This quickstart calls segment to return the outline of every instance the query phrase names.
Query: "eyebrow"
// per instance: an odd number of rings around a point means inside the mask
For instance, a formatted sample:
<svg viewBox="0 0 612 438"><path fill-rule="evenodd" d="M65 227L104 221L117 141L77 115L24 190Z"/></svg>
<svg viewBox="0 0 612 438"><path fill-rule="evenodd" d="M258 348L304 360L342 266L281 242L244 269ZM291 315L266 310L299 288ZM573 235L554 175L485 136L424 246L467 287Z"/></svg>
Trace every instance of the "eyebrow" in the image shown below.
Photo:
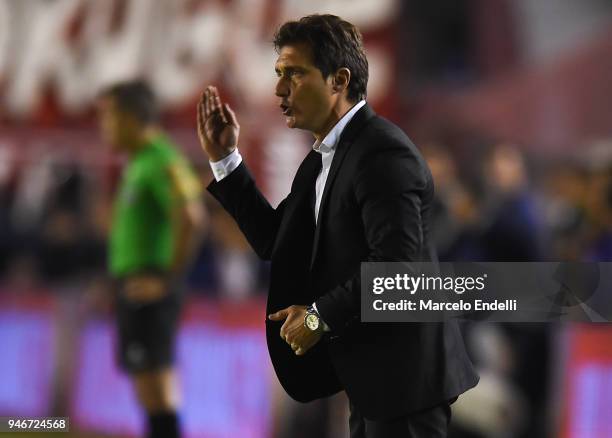
<svg viewBox="0 0 612 438"><path fill-rule="evenodd" d="M300 72L304 72L305 70L304 68L297 66L291 66L281 67L275 66L275 72L280 75L284 70L285 73Z"/></svg>

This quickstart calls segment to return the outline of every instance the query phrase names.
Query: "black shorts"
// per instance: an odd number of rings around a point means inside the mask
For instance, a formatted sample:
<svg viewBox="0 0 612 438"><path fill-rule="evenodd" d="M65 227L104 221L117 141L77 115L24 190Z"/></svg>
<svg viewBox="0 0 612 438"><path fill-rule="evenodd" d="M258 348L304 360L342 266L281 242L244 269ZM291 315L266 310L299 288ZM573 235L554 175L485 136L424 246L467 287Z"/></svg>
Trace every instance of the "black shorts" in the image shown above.
<svg viewBox="0 0 612 438"><path fill-rule="evenodd" d="M129 373L158 370L173 365L175 357L175 341L182 303L182 288L174 284L168 286L168 290L164 297L157 301L143 304L127 300L123 291L125 281L117 281L117 301L116 299L118 330L118 360L120 368Z"/></svg>

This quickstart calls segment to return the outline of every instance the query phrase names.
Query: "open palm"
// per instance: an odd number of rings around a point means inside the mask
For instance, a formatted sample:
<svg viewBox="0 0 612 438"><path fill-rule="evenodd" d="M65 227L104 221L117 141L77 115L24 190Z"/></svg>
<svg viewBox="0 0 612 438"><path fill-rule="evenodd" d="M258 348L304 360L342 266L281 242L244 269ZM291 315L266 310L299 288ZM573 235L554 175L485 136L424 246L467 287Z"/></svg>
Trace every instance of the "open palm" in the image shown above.
<svg viewBox="0 0 612 438"><path fill-rule="evenodd" d="M233 112L228 104L222 104L216 87L208 86L202 95L197 107L198 113L198 136L202 147L209 156L211 161L218 161L231 153L236 147L238 142L240 127Z"/></svg>

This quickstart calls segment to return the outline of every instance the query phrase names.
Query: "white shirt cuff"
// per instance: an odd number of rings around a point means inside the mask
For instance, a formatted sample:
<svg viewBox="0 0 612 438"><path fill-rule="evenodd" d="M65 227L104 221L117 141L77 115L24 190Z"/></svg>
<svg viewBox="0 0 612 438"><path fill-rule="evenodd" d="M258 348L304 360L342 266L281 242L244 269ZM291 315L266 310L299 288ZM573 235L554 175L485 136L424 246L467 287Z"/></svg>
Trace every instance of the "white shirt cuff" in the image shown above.
<svg viewBox="0 0 612 438"><path fill-rule="evenodd" d="M229 155L220 160L215 162L209 161L212 171L216 181L218 182L227 176L237 168L242 162L242 158L237 148L235 148Z"/></svg>
<svg viewBox="0 0 612 438"><path fill-rule="evenodd" d="M313 303L312 306L317 313L319 314L319 319L322 325L323 329L324 332L328 332L332 330L330 328L321 317L315 303Z"/></svg>

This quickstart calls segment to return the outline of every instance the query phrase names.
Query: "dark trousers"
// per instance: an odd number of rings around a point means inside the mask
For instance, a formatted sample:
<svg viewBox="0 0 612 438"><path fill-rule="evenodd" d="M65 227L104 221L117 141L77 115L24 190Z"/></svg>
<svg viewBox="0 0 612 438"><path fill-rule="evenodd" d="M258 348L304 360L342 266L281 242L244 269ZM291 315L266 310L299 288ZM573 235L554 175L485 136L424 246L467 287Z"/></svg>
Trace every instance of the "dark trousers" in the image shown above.
<svg viewBox="0 0 612 438"><path fill-rule="evenodd" d="M351 402L350 407L349 429L350 427L350 438L446 438L451 416L451 409L449 403L445 403L429 409L415 413L411 413L397 418L382 421L374 421L366 419L362 416L357 408Z"/></svg>

